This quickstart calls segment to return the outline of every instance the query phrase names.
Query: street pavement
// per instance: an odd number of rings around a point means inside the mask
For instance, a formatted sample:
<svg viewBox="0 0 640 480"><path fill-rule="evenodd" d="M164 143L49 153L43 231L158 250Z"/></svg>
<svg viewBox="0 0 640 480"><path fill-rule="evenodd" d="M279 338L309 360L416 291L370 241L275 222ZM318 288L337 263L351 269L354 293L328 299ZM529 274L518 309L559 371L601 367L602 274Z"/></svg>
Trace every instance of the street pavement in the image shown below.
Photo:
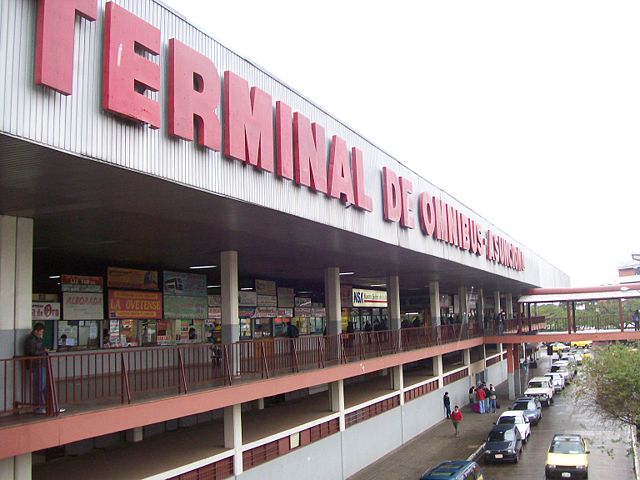
<svg viewBox="0 0 640 480"><path fill-rule="evenodd" d="M555 397L555 404L543 410L543 418L537 427L533 427L530 440L524 449L518 464L485 465L479 460L486 480L527 479L544 480L544 467L548 448L554 433L580 433L587 438L590 450L589 463L590 478L625 480L635 479L632 456L626 454L631 441L628 428L606 423L575 403L571 395L572 387L570 386ZM466 459L481 447L488 432L498 417L500 411L505 411L511 403L507 398L507 381L497 387L498 398L502 408L497 414L473 414L467 406L463 410L464 417L460 436L455 438L451 422L445 421L441 422L403 446L352 476L348 480L417 480L423 472L443 461L450 459ZM530 371L521 369L522 392L528 378L546 373L552 360L542 353L538 368Z"/></svg>

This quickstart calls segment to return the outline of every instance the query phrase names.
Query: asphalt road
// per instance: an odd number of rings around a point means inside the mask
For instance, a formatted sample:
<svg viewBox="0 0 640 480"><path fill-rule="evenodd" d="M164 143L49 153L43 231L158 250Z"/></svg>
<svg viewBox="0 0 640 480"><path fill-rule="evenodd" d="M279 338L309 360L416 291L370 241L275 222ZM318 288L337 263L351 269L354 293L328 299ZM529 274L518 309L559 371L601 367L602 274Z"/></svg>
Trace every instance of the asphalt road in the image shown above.
<svg viewBox="0 0 640 480"><path fill-rule="evenodd" d="M587 439L590 452L589 459L589 478L593 479L630 480L635 479L632 455L627 455L630 444L630 433L627 427L604 422L591 412L577 404L572 395L573 388L571 385L555 397L555 404L543 410L543 417L538 426L532 428L530 440L524 448L518 464L496 464L486 465L480 460L485 480L533 479L540 480L545 478L544 469L548 447L554 434L559 433L578 433ZM549 358L545 356L541 359L539 371L545 371L549 364Z"/></svg>

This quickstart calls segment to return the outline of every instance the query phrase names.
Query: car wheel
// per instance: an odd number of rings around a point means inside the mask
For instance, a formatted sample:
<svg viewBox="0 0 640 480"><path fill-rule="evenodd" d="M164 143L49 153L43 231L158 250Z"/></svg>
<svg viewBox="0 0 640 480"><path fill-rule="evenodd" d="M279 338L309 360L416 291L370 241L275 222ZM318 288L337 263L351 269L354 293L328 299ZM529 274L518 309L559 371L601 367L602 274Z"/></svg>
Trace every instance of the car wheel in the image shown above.
<svg viewBox="0 0 640 480"><path fill-rule="evenodd" d="M519 455L520 457L521 450L515 455L514 460L514 464L517 464L519 460Z"/></svg>
<svg viewBox="0 0 640 480"><path fill-rule="evenodd" d="M552 397L550 400L551 405L552 404L554 403L554 399Z"/></svg>

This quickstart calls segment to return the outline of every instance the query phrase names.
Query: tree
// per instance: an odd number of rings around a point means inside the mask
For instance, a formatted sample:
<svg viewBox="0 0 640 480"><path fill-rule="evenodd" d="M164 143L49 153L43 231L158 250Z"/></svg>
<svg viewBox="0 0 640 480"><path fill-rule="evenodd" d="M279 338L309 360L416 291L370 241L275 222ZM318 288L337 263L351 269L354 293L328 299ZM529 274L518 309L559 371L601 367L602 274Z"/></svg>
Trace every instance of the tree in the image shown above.
<svg viewBox="0 0 640 480"><path fill-rule="evenodd" d="M584 360L583 375L577 382L576 394L579 399L586 400L585 404L590 406L601 415L611 420L623 422L630 425L637 425L640 421L640 346L636 344L629 345L614 344L598 349L593 358Z"/></svg>

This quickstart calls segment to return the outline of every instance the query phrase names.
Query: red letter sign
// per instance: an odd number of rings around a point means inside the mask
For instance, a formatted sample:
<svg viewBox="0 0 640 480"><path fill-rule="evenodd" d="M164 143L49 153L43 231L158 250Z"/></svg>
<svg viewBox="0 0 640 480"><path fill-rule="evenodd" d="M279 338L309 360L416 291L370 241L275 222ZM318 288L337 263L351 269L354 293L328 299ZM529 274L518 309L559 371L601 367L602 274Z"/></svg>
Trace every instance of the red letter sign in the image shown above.
<svg viewBox="0 0 640 480"><path fill-rule="evenodd" d="M413 209L411 205L412 182L404 177L400 177L401 195L402 199L401 220L400 222L403 227L413 229L415 225L414 219L412 215Z"/></svg>
<svg viewBox="0 0 640 480"><path fill-rule="evenodd" d="M105 12L103 59L103 85L102 106L106 110L133 120L149 124L153 128L160 128L160 110L158 102L138 92L145 90L158 91L160 87L160 66L136 52L136 47L157 56L160 50L160 30L112 2L107 2Z"/></svg>
<svg viewBox="0 0 640 480"><path fill-rule="evenodd" d="M332 139L329 164L329 196L340 199L344 202L354 203L354 198L353 183L350 166L348 159L347 147L345 141L338 136L334 135Z"/></svg>
<svg viewBox="0 0 640 480"><path fill-rule="evenodd" d="M433 235L436 225L436 214L433 199L427 192L422 192L419 197L419 215L422 231L427 235Z"/></svg>
<svg viewBox="0 0 640 480"><path fill-rule="evenodd" d="M225 142L224 153L228 157L240 160L269 172L273 172L273 111L271 95L253 86L250 91L247 81L227 70L224 74L225 81L224 86L225 98L224 107L225 129Z"/></svg>
<svg viewBox="0 0 640 480"><path fill-rule="evenodd" d="M293 178L293 144L292 121L292 112L291 107L280 101L276 101L276 148L277 172L278 176L292 180Z"/></svg>
<svg viewBox="0 0 640 480"><path fill-rule="evenodd" d="M362 151L353 146L352 151L352 169L356 202L356 206L361 209L371 212L372 210L372 198L366 194L364 181L363 160L363 156Z"/></svg>
<svg viewBox="0 0 640 480"><path fill-rule="evenodd" d="M189 141L193 141L194 118L198 126L198 145L214 150L219 151L221 146L221 133L220 122L214 111L220 102L220 94L219 79L217 71L211 60L177 40L169 39L169 76L168 133Z"/></svg>
<svg viewBox="0 0 640 480"><path fill-rule="evenodd" d="M327 194L327 185L325 151L325 139L323 127L315 123L311 124L309 120L303 115L298 112L294 113L294 148L295 170L295 179L298 184L307 186L315 190Z"/></svg>
<svg viewBox="0 0 640 480"><path fill-rule="evenodd" d="M383 209L384 219L388 221L397 222L400 220L402 212L402 206L400 184L399 180L396 174L387 167L383 167Z"/></svg>
<svg viewBox="0 0 640 480"><path fill-rule="evenodd" d="M77 14L90 21L95 21L97 14L97 5L96 0L69 0L65 1L51 0L39 0L38 5L35 60L35 68L34 75L36 84L47 86L65 95L70 95L72 91L73 79L74 31L75 18Z"/></svg>

